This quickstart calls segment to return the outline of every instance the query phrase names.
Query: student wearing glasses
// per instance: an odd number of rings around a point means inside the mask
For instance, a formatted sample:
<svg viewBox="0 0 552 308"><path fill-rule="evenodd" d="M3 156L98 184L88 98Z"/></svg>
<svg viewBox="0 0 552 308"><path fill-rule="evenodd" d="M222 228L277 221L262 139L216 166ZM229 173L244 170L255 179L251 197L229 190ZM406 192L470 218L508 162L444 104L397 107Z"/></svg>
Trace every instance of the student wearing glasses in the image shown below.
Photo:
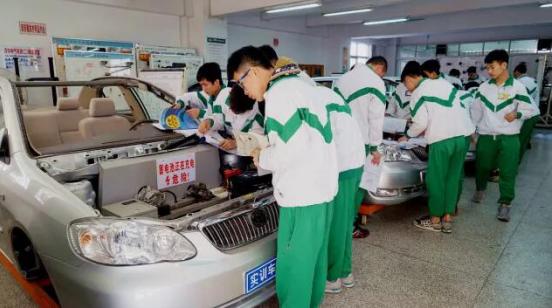
<svg viewBox="0 0 552 308"><path fill-rule="evenodd" d="M316 88L298 77L298 72L292 72L275 68L259 49L252 46L248 46L240 49L232 54L228 61L228 72L244 89L245 94L257 101L266 101L265 128L269 141L269 148L254 150L251 154L257 166L272 172L274 196L280 208L280 212L277 245L277 266L276 289L281 307L318 307L323 299L327 274L328 238L332 215L333 203L338 187L338 175L337 154L331 131L331 124L325 106L316 100Z"/></svg>

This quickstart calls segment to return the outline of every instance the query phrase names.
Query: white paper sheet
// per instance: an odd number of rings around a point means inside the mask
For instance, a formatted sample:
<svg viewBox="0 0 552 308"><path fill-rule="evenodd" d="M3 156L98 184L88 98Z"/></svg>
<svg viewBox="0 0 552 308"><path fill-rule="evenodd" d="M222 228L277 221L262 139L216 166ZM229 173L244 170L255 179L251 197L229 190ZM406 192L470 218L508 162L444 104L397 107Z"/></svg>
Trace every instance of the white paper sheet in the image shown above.
<svg viewBox="0 0 552 308"><path fill-rule="evenodd" d="M383 131L387 133L404 133L406 129L407 121L408 120L392 117L386 116L384 119Z"/></svg>
<svg viewBox="0 0 552 308"><path fill-rule="evenodd" d="M257 148L261 149L265 148L269 145L268 140L266 136L254 133L246 133L234 130L234 136L236 140L237 146L237 151L239 155L244 156L249 156L253 150Z"/></svg>
<svg viewBox="0 0 552 308"><path fill-rule="evenodd" d="M376 192L378 187L381 174L382 170L383 156L379 165L374 165L372 162L372 156L370 153L366 159L364 167L364 171L361 180L360 187L368 191L372 192Z"/></svg>

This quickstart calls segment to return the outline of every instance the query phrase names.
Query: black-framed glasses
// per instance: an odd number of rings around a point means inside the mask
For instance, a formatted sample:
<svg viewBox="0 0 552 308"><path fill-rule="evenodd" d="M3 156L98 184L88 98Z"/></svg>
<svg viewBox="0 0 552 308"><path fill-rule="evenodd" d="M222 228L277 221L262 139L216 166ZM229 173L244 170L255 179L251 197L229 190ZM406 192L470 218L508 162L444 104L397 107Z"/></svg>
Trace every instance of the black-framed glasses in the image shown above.
<svg viewBox="0 0 552 308"><path fill-rule="evenodd" d="M244 86L243 85L243 80L247 77L251 70L251 66L250 68L246 70L246 71L239 79L235 81L236 85L240 86L243 90Z"/></svg>

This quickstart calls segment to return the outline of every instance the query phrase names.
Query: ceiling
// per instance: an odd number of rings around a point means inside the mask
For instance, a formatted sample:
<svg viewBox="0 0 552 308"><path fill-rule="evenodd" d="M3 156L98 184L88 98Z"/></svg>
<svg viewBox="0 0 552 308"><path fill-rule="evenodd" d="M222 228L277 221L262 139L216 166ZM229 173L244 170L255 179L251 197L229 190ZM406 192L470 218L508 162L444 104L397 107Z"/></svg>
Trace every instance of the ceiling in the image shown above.
<svg viewBox="0 0 552 308"><path fill-rule="evenodd" d="M354 37L370 37L379 38L427 34L501 27L512 27L543 24L551 24L552 8L548 9L539 8L540 3L552 2L552 0L407 0L374 0L370 1L350 0L320 0L321 6L316 8L267 15L265 11L270 8L294 5L298 1L291 1L279 0L277 5L267 5L278 0L265 0L262 6L244 8L241 12L239 7L233 7L234 13L224 14L230 23L248 24L255 26L252 20L257 20L265 27L282 24L300 24L315 32L324 29L335 31ZM375 26L363 26L362 22L384 20L396 18L409 18L410 22ZM372 12L329 17L325 17L321 14L370 7ZM213 14L214 2L226 0L211 0L211 13ZM219 7L218 13L224 13L224 7Z"/></svg>

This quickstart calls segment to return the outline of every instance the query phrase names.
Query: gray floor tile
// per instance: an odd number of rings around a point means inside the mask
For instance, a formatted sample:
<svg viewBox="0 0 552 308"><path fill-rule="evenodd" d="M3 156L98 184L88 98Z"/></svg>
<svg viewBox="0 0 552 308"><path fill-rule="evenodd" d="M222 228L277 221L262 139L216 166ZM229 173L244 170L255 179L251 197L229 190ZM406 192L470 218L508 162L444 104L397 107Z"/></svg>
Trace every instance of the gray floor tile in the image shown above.
<svg viewBox="0 0 552 308"><path fill-rule="evenodd" d="M490 280L519 289L529 291L544 296L552 298L552 247L551 243L552 235L552 229L544 229L537 226L526 224L520 224L518 229L505 249L503 254L490 276Z"/></svg>
<svg viewBox="0 0 552 308"><path fill-rule="evenodd" d="M357 281L357 286L340 294L327 296L324 305L326 307L441 307L445 306L462 307L471 307L484 283L484 278L477 279L472 276L421 260L370 245L366 240L355 241L355 273Z"/></svg>
<svg viewBox="0 0 552 308"><path fill-rule="evenodd" d="M487 283L484 287L476 302L475 307L516 307L523 308L527 307L536 308L543 308L552 307L552 298L544 297L528 291L521 290L496 283Z"/></svg>
<svg viewBox="0 0 552 308"><path fill-rule="evenodd" d="M0 266L0 307L7 308L32 308L37 307L36 305L26 294L19 286L16 282L4 268Z"/></svg>

